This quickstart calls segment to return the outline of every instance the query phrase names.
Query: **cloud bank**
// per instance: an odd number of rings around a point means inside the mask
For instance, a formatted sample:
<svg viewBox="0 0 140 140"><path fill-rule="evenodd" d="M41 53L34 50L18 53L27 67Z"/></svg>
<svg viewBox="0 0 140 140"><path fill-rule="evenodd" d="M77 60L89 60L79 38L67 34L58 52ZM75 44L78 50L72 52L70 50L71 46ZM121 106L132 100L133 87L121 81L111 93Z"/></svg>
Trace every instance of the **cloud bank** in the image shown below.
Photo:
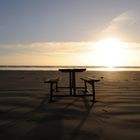
<svg viewBox="0 0 140 140"><path fill-rule="evenodd" d="M128 42L138 42L136 43L140 42L140 31L136 29L138 28L137 27L139 26L140 22L140 16L138 15L138 11L133 10L129 10L125 12L124 12L117 16L112 19L108 25L102 32L102 36L114 36L114 35L119 37Z"/></svg>

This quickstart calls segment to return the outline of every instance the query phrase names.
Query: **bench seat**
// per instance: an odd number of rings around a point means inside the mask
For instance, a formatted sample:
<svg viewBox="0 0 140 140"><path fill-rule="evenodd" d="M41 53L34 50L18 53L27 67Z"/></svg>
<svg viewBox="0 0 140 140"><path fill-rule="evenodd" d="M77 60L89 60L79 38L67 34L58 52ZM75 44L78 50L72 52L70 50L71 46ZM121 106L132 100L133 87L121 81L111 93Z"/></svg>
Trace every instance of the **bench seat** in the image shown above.
<svg viewBox="0 0 140 140"><path fill-rule="evenodd" d="M52 97L53 99L53 91L56 91L57 93L58 89L58 82L60 79L60 77L56 77L54 78L48 79L43 82L46 83L50 84L50 88L49 99L51 103L53 101Z"/></svg>
<svg viewBox="0 0 140 140"><path fill-rule="evenodd" d="M100 80L96 78L92 77L81 77L83 78L79 78L84 81L85 88L85 92L89 91L87 89L87 83L91 85L92 86L92 90L93 102L95 101L95 82L99 82Z"/></svg>

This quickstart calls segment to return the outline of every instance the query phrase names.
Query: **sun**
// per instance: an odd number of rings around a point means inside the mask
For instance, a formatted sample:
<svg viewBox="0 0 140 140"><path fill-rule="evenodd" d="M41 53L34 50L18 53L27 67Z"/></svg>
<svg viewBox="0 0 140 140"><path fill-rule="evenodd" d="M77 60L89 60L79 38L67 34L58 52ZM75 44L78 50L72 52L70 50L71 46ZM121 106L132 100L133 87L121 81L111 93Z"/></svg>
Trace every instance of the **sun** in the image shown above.
<svg viewBox="0 0 140 140"><path fill-rule="evenodd" d="M125 47L123 42L118 39L119 38L110 37L108 38L106 38L97 42L96 47L96 52L99 56L100 54L100 58L99 60L101 64L102 62L102 65L111 67L115 66L119 66L123 64L122 63L124 59L125 55L124 48Z"/></svg>

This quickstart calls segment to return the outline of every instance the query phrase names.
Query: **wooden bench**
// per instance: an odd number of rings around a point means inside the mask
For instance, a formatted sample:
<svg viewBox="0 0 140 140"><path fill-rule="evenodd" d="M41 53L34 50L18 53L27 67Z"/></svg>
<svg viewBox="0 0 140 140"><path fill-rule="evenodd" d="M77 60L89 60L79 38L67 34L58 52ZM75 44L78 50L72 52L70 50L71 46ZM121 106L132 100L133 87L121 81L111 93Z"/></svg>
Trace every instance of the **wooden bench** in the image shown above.
<svg viewBox="0 0 140 140"><path fill-rule="evenodd" d="M58 82L60 79L60 77L55 77L57 78L53 78L45 80L44 83L46 83L50 84L50 90L49 97L49 101L52 102L53 101L52 97L53 99L53 91L56 91L57 93L58 89Z"/></svg>
<svg viewBox="0 0 140 140"><path fill-rule="evenodd" d="M93 102L95 102L95 82L99 82L100 80L93 77L82 77L84 78L79 78L84 81L85 92L89 91L87 89L87 83L91 85L92 86L92 90Z"/></svg>

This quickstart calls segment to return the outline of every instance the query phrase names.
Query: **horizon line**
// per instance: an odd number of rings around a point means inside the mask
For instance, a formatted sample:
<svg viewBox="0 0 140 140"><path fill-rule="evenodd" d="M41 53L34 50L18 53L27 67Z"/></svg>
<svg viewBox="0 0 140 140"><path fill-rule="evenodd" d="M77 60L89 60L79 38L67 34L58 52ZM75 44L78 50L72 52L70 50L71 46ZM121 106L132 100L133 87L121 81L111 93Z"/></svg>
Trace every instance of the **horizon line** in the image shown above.
<svg viewBox="0 0 140 140"><path fill-rule="evenodd" d="M0 65L0 67L43 67L41 68L46 67L80 67L95 68L140 68L140 66L111 66L97 65L96 66L92 65L93 66L89 65L91 66L87 65L88 66L84 65Z"/></svg>

